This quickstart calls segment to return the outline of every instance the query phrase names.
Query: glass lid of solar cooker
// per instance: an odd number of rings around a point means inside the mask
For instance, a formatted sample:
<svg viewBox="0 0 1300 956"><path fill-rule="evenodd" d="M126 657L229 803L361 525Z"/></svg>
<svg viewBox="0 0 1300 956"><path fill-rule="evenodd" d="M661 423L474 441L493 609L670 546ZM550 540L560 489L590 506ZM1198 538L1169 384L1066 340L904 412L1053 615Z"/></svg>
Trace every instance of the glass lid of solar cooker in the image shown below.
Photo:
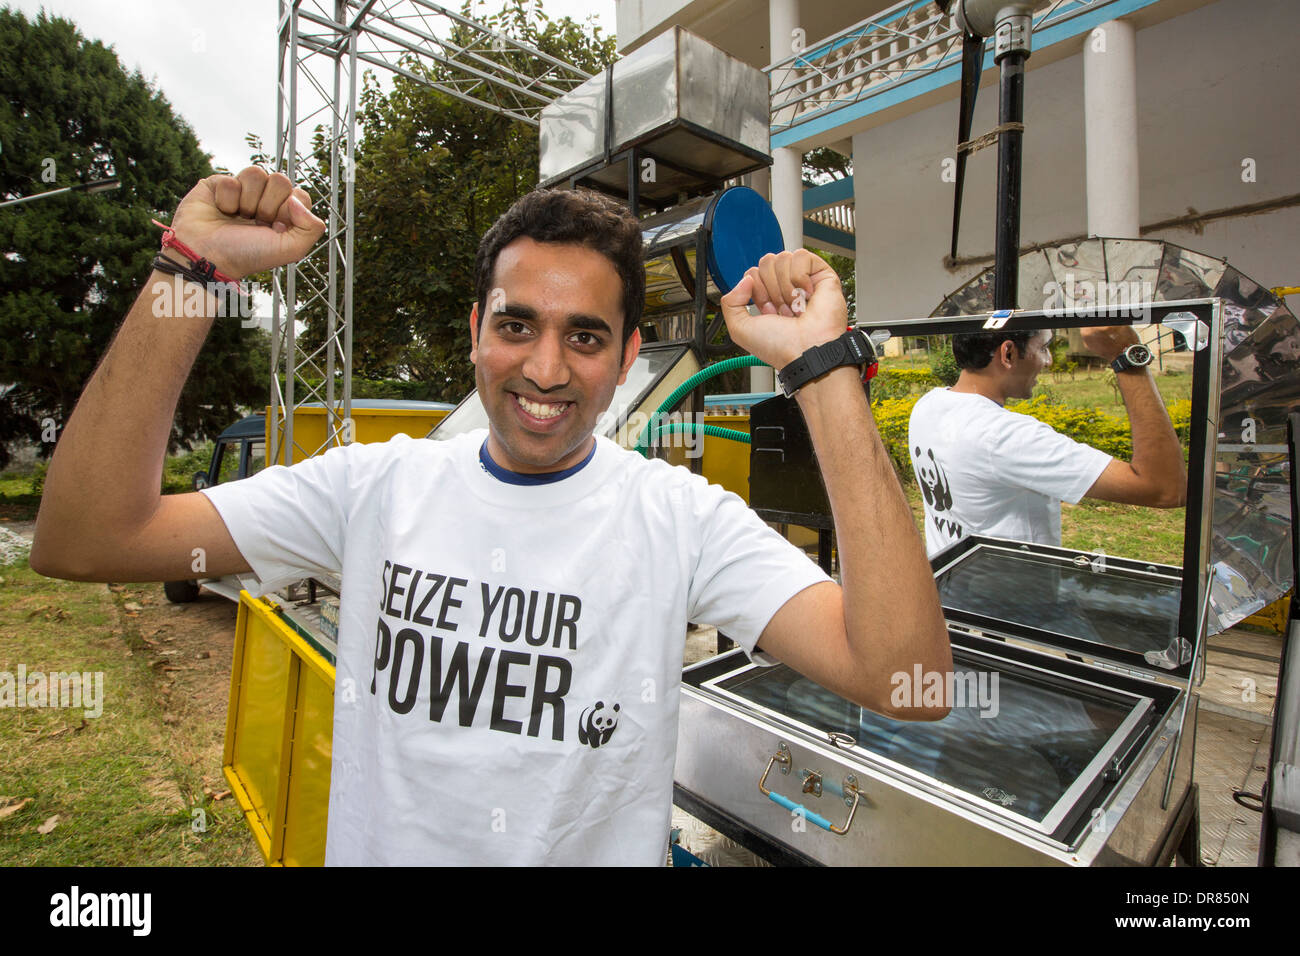
<svg viewBox="0 0 1300 956"><path fill-rule="evenodd" d="M1151 699L1137 692L1098 684L955 646L953 687L944 689L957 704L942 722L904 722L878 715L838 696L786 666L750 666L705 682L704 687L768 719L797 728L825 742L833 734L844 751L925 783L982 811L1067 842L1088 819L1090 808L1118 780L1113 766L1135 749L1132 744L1146 732L1154 711ZM926 692L939 693L918 672L915 687L899 691L917 694L918 704Z"/></svg>

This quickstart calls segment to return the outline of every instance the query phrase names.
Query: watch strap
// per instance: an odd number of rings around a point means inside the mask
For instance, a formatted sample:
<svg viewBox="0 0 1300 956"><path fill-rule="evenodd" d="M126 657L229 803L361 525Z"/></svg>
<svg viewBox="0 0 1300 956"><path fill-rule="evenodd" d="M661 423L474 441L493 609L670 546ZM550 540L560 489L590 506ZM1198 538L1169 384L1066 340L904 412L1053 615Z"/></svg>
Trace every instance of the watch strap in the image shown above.
<svg viewBox="0 0 1300 956"><path fill-rule="evenodd" d="M1130 370L1144 368L1150 364L1151 360L1151 355L1147 347L1140 345L1134 346L1129 346L1115 359L1110 364L1111 369L1117 373L1125 372ZM1146 353L1148 359L1144 362L1135 362L1130 359L1129 353L1133 348L1138 348L1143 349Z"/></svg>
<svg viewBox="0 0 1300 956"><path fill-rule="evenodd" d="M809 349L778 372L778 380L786 397L792 397L801 387L823 376L838 367L850 365L861 366L875 363L874 347L865 332L858 329L850 329L835 340Z"/></svg>

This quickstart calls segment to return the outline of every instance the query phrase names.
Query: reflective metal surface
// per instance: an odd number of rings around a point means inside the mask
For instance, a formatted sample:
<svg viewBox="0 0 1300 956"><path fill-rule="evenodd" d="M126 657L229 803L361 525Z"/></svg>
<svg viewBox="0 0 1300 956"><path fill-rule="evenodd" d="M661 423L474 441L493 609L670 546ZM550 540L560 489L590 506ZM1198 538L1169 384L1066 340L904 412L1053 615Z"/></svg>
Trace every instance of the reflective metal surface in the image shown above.
<svg viewBox="0 0 1300 956"><path fill-rule="evenodd" d="M1289 479L1283 451L1287 415L1300 409L1300 323L1284 303L1265 288L1220 259L1157 240L1090 239L1026 253L1020 260L1020 308L1028 309L1072 308L1217 297L1222 300L1220 407L1210 562L1212 573L1208 633L1217 634L1282 596L1291 586L1289 502L1281 492ZM985 312L993 308L993 272L990 268L945 298L932 315L938 317ZM1179 330L1186 345L1196 348L1194 326L1164 325Z"/></svg>
<svg viewBox="0 0 1300 956"><path fill-rule="evenodd" d="M1054 290L1056 280L1050 263L1043 252L1023 256L1020 261L1018 282L1021 306L1027 309L1043 309L1045 303Z"/></svg>
<svg viewBox="0 0 1300 956"><path fill-rule="evenodd" d="M740 273L768 253L783 249L780 227L765 200L748 187L735 186L681 204L668 211L642 220L646 281L644 316L648 318L675 313L694 306L696 281L703 276L707 284L707 298L713 303L730 289ZM696 267L697 247L702 242L707 267Z"/></svg>
<svg viewBox="0 0 1300 956"><path fill-rule="evenodd" d="M672 314L692 307L694 300L693 292L683 282L682 271L672 255L667 254L645 261L646 289L644 312L647 318L667 314ZM695 276L700 274L696 267L696 251L692 245L681 249L678 254L684 260L686 276L693 282ZM721 293L705 270L709 299L716 302Z"/></svg>
<svg viewBox="0 0 1300 956"><path fill-rule="evenodd" d="M896 765L938 781L988 804L991 809L1018 816L1047 833L1062 823L1150 704L1148 699L1116 695L1084 684L1067 685L1007 668L995 672L960 659L955 665L955 686L969 686L972 694L966 706L954 707L948 717L934 724L893 721L852 704L785 666L748 668L704 687L723 691L829 736L834 733L853 737L856 746ZM985 697L979 700L977 687L984 687Z"/></svg>
<svg viewBox="0 0 1300 956"><path fill-rule="evenodd" d="M650 217L642 223L643 245L646 251L645 271L646 277L645 314L651 316L692 308L695 292L688 286L700 272L695 265L696 251L692 240L703 227L708 210L715 197L705 196L680 205L667 212ZM720 293L708 272L704 270L710 300L716 301ZM671 253L675 247L676 257Z"/></svg>
<svg viewBox="0 0 1300 956"><path fill-rule="evenodd" d="M963 611L1098 645L1098 654L1105 656L1104 648L1117 648L1143 655L1166 652L1177 635L1181 581L1173 567L1151 565L1150 572L1133 569L1101 555L1080 555L1070 562L1043 549L1018 551L1008 541L1005 546L980 544L935 574L944 609Z"/></svg>
<svg viewBox="0 0 1300 956"><path fill-rule="evenodd" d="M762 72L729 55L689 31L676 26L617 62L613 68L614 90L614 142L617 149L679 118L749 149L767 153L769 124L767 79ZM735 158L707 150L677 152L670 144L663 157L696 170L726 173L726 164Z"/></svg>
<svg viewBox="0 0 1300 956"><path fill-rule="evenodd" d="M675 188L698 187L700 177L718 181L762 165L769 148L768 79L763 73L680 27L673 27L612 65L610 77L603 72L543 108L540 120L540 180L543 184L595 164L606 156L607 141L611 155L640 143L658 163L648 175L645 168L637 170L643 195L671 197ZM592 176L610 189L626 192L628 172L625 164L615 164ZM605 130L612 114L612 129Z"/></svg>
<svg viewBox="0 0 1300 956"><path fill-rule="evenodd" d="M1035 673L1026 683L1043 689L1050 701L1045 708L1027 696L1022 702L1031 712L1019 740L1011 722L1003 735L976 727L972 747L964 750L964 734L950 734L938 759L927 763L927 742L920 739L897 740L887 732L895 723L868 713L866 719L847 702L805 694L797 676L786 683L786 691L852 726L853 745L776 710L712 686L751 670L740 650L694 664L683 673L674 801L707 821L713 813L808 862L836 865L1153 865L1168 842L1190 792L1193 746L1180 750L1170 800L1163 797L1183 700L1182 690L952 631L954 648L971 655L960 666ZM1117 775L1108 763L1087 793L1077 792L1076 815L1051 834L1023 812L1022 778L1045 780L1058 789L1063 779L1088 777L1088 752L1074 752L1071 740L1051 741L1050 712L1082 697L1082 718L1059 728L1105 733L1107 707L1124 700L1150 699L1140 734L1124 749ZM765 797L754 784L780 749L789 754L788 775L773 768L766 786L806 809L802 815ZM838 836L810 823L813 812L836 823L844 817L848 788L860 803L850 832ZM930 767L947 775L988 776L975 794L927 775ZM802 789L815 773L823 788L820 794ZM1100 721L1089 711L1094 694L1103 701ZM1024 767L1005 764L1007 754L1020 754ZM905 732L926 734L926 725L910 725ZM1040 806L1052 801L1046 790L1035 797ZM889 757L891 753L916 764L915 770ZM1098 756L1106 747L1089 745L1083 749ZM991 759L987 767L976 766L979 753ZM1012 705L1004 687L1002 706Z"/></svg>
<svg viewBox="0 0 1300 956"><path fill-rule="evenodd" d="M607 96L607 77L602 71L575 89L553 101L543 108L540 115L539 144L539 180L545 181L591 163L603 156L606 136Z"/></svg>

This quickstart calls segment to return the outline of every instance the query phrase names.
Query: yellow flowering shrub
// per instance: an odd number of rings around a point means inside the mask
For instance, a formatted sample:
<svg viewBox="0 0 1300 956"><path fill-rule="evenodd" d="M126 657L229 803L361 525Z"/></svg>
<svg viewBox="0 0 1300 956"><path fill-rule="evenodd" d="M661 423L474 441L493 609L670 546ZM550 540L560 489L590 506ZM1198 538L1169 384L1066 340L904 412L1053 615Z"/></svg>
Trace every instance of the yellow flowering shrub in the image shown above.
<svg viewBox="0 0 1300 956"><path fill-rule="evenodd" d="M1127 419L1112 415L1099 408L1082 408L1050 402L1048 396L1039 396L1033 399L1009 403L1006 409L1016 413L1030 415L1073 439L1125 460L1131 459L1132 449L1129 423ZM920 396L915 394L877 398L873 387L873 413L884 444L897 471L905 482L912 480L910 455L907 446L908 425L912 409ZM1173 425L1186 454L1190 431L1191 401L1184 398L1167 406Z"/></svg>

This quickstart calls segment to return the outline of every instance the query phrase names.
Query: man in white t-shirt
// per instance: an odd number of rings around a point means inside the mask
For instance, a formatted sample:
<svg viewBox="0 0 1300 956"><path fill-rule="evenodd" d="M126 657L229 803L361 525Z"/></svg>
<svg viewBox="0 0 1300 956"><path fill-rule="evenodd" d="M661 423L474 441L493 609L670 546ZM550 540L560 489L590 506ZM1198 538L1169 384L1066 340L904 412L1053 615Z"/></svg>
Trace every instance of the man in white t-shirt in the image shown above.
<svg viewBox="0 0 1300 956"><path fill-rule="evenodd" d="M158 479L177 396L213 319L182 316L156 272L131 311L65 428L49 470L30 563L40 573L77 580L169 580L188 576L195 547L203 549L209 574L254 573L264 589L320 569L343 573L336 696L327 863L661 863L669 820L680 672L686 621L717 623L750 654L769 654L844 697L899 719L940 720L948 708L894 705L895 674L952 670L947 634L927 560L867 405L854 353L839 346L848 314L835 272L807 251L765 256L720 303L734 341L776 368L791 368L836 518L843 589L760 521L739 499L684 471L628 453L592 432L637 355L644 279L640 225L623 206L596 194L542 190L526 195L485 235L477 256L471 356L490 429L445 442L405 440L343 448L203 493L159 497ZM302 258L325 229L287 177L252 168L202 181L183 199L171 223L185 250L167 249L156 268L202 282L192 260L234 279Z"/></svg>
<svg viewBox="0 0 1300 956"><path fill-rule="evenodd" d="M916 403L909 424L909 451L924 500L927 550L931 556L966 536L983 535L1060 546L1060 502L1076 503L1084 497L1164 508L1184 505L1186 477L1180 444L1148 367L1150 356L1130 326L1083 328L1084 345L1114 367L1131 424L1133 460L1127 463L1063 435L1031 416L1010 412L1003 406L1011 398L1029 398L1039 374L1051 365L1051 331L984 331L953 336L953 352L962 373L953 388L931 390Z"/></svg>

